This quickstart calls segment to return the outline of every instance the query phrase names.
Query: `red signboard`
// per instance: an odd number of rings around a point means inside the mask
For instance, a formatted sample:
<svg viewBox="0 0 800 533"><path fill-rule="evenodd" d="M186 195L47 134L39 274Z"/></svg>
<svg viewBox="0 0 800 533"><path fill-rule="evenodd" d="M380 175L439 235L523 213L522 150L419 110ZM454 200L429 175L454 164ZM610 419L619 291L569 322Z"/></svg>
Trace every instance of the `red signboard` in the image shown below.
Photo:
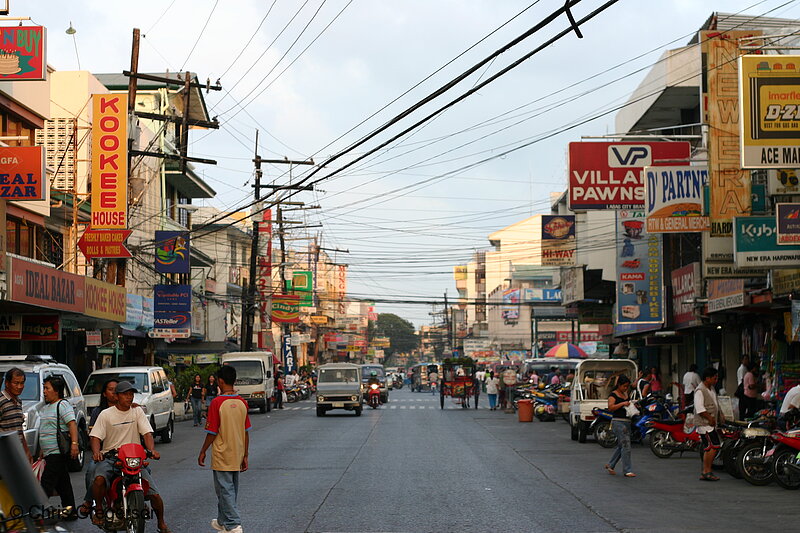
<svg viewBox="0 0 800 533"><path fill-rule="evenodd" d="M701 323L695 312L695 301L700 295L701 288L700 263L694 262L683 267L672 271L671 277L673 308L672 312L674 329L680 329L695 326Z"/></svg>
<svg viewBox="0 0 800 533"><path fill-rule="evenodd" d="M125 247L124 242L132 232L132 230L97 230L87 229L78 242L78 246L87 259L102 258L127 258L132 257L131 252Z"/></svg>
<svg viewBox="0 0 800 533"><path fill-rule="evenodd" d="M80 276L38 264L25 261L16 257L12 257L9 263L11 272L9 284L10 294L9 300L58 310L83 313L84 309L85 278Z"/></svg>
<svg viewBox="0 0 800 533"><path fill-rule="evenodd" d="M42 184L46 182L45 175L45 165L44 148L40 146L32 147L0 147L0 198L8 200L22 201L41 200L45 199L45 189Z"/></svg>
<svg viewBox="0 0 800 533"><path fill-rule="evenodd" d="M22 322L21 340L27 340L50 341L57 341L61 340L61 324L59 315L23 315Z"/></svg>
<svg viewBox="0 0 800 533"><path fill-rule="evenodd" d="M8 26L0 29L2 33L2 41L0 45L0 81L12 80L17 81L40 81L46 79L46 29L41 26Z"/></svg>
<svg viewBox="0 0 800 533"><path fill-rule="evenodd" d="M594 209L630 209L643 208L645 199L644 176L644 167L678 165L689 160L691 148L689 142L574 142L569 144L569 208L575 211Z"/></svg>

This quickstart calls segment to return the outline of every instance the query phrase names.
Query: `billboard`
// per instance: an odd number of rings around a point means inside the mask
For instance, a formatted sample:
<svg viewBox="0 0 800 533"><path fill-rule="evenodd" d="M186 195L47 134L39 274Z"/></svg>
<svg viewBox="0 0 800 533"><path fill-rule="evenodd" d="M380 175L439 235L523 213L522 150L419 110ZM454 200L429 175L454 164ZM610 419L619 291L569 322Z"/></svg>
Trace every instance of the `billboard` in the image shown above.
<svg viewBox="0 0 800 533"><path fill-rule="evenodd" d="M675 166L667 167L645 167L645 182L646 200L645 207L647 231L651 233L677 233L706 231L710 229L709 218L703 214L703 188L708 182L708 172L707 167Z"/></svg>
<svg viewBox="0 0 800 533"><path fill-rule="evenodd" d="M160 273L190 273L190 239L188 231L155 231L155 270Z"/></svg>
<svg viewBox="0 0 800 533"><path fill-rule="evenodd" d="M572 303L578 302L584 299L584 266L578 266L580 267L564 268L561 269L561 280L560 280L562 299L562 305L566 306Z"/></svg>
<svg viewBox="0 0 800 533"><path fill-rule="evenodd" d="M739 95L741 167L746 168L769 168L798 167L800 163L800 109L797 104L800 99L800 55L746 55L739 57Z"/></svg>
<svg viewBox="0 0 800 533"><path fill-rule="evenodd" d="M192 290L190 285L154 285L154 327L159 330L172 330L181 333L191 333L191 312Z"/></svg>
<svg viewBox="0 0 800 533"><path fill-rule="evenodd" d="M707 293L708 299L707 310L709 313L744 306L745 302L744 285L744 279L731 279L727 280L708 280Z"/></svg>
<svg viewBox="0 0 800 533"><path fill-rule="evenodd" d="M95 94L93 98L91 206L91 229L125 229L127 225L127 186L128 172L127 164L128 118L127 114L128 102L127 95L113 94Z"/></svg>
<svg viewBox="0 0 800 533"><path fill-rule="evenodd" d="M45 171L45 149L41 146L34 146L30 147L0 147L0 199L20 201L43 200L46 196L47 181Z"/></svg>
<svg viewBox="0 0 800 533"><path fill-rule="evenodd" d="M101 281L90 277L85 277L85 307L84 314L91 316L121 323L125 323L127 316L127 294L124 287Z"/></svg>
<svg viewBox="0 0 800 533"><path fill-rule="evenodd" d="M621 210L616 213L617 301L617 323L659 324L664 322L663 299L663 278L662 239L660 234L646 232L644 212L637 210Z"/></svg>
<svg viewBox="0 0 800 533"><path fill-rule="evenodd" d="M501 310L501 316L504 320L509 321L518 320L520 316L519 304L520 302L520 289L509 289L504 290L502 298L503 302L503 306Z"/></svg>
<svg viewBox="0 0 800 533"><path fill-rule="evenodd" d="M80 313L84 312L84 297L86 277L77 275L14 257L9 257L10 273L8 282L10 295L9 300L38 306L56 310Z"/></svg>
<svg viewBox="0 0 800 533"><path fill-rule="evenodd" d="M300 297L295 295L274 295L272 298L271 317L273 322L282 323L294 323L299 322L299 311Z"/></svg>
<svg viewBox="0 0 800 533"><path fill-rule="evenodd" d="M776 207L777 243L780 245L785 245L800 244L800 203L778 203Z"/></svg>
<svg viewBox="0 0 800 533"><path fill-rule="evenodd" d="M645 201L644 180L644 167L653 166L675 165L689 160L691 149L689 142L574 142L569 144L569 187L568 198L570 210L577 211L596 209L643 209Z"/></svg>
<svg viewBox="0 0 800 533"><path fill-rule="evenodd" d="M46 79L46 29L41 26L21 26L2 27L2 46L0 46L0 81L42 81Z"/></svg>
<svg viewBox="0 0 800 533"><path fill-rule="evenodd" d="M758 217L735 217L734 222L734 240L735 262L738 267L751 266L765 268L796 268L800 263L800 244L784 245L779 245L777 241L777 230L775 217L769 216L760 216Z"/></svg>
<svg viewBox="0 0 800 533"><path fill-rule="evenodd" d="M575 215L541 215L541 228L542 265L549 266L573 266L575 262L576 238Z"/></svg>
<svg viewBox="0 0 800 533"><path fill-rule="evenodd" d="M694 262L671 272L672 299L673 304L672 311L673 325L675 329L680 329L699 325L700 321L695 312L694 300L701 295L701 289L700 262Z"/></svg>

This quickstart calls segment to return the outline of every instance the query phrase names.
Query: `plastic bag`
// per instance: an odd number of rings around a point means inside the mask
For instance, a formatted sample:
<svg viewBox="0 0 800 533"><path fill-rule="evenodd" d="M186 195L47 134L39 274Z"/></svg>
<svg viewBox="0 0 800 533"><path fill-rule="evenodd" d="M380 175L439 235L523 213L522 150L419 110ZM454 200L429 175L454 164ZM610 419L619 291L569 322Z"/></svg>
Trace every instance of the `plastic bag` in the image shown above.
<svg viewBox="0 0 800 533"><path fill-rule="evenodd" d="M32 463L32 468L33 472L36 477L37 481L41 482L41 480L45 467L45 458L41 458Z"/></svg>
<svg viewBox="0 0 800 533"><path fill-rule="evenodd" d="M629 404L625 406L625 411L627 418L631 418L639 414L639 409L633 403L629 403Z"/></svg>

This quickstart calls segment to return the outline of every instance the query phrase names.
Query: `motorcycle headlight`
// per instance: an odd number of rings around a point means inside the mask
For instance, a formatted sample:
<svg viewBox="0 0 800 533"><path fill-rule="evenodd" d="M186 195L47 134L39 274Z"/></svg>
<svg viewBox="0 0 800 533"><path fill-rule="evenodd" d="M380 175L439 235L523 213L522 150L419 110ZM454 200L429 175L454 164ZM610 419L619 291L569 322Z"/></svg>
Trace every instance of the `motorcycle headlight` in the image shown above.
<svg viewBox="0 0 800 533"><path fill-rule="evenodd" d="M317 401L319 402L323 402L325 400L324 396L318 394L317 397Z"/></svg>
<svg viewBox="0 0 800 533"><path fill-rule="evenodd" d="M379 388L379 385L375 384L373 384L369 387L373 390L375 390Z"/></svg>
<svg viewBox="0 0 800 533"><path fill-rule="evenodd" d="M354 395L355 396L351 396L351 401L357 401L358 399L358 397Z"/></svg>
<svg viewBox="0 0 800 533"><path fill-rule="evenodd" d="M140 467L141 463L141 458L137 457L134 457L130 458L126 458L126 463L127 467L132 468L136 468Z"/></svg>

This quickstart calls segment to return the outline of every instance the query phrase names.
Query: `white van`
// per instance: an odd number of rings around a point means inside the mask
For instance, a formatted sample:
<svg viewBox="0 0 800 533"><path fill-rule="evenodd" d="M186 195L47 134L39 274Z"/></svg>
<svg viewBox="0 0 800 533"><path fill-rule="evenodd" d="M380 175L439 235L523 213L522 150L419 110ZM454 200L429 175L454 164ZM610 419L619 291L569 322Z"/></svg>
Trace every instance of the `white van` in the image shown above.
<svg viewBox="0 0 800 533"><path fill-rule="evenodd" d="M230 352L221 355L221 364L235 367L237 374L235 385L236 392L247 402L250 408L258 408L262 414L271 410L271 400L274 390L274 368L272 351L254 352Z"/></svg>
<svg viewBox="0 0 800 533"><path fill-rule="evenodd" d="M606 408L608 404L608 398L612 390L613 382L618 375L625 375L630 379L631 383L635 383L638 371L636 363L628 359L586 359L580 361L575 370L575 377L572 382L569 419L572 440L577 440L582 443L586 441L589 427L594 417L592 410L597 407Z"/></svg>

